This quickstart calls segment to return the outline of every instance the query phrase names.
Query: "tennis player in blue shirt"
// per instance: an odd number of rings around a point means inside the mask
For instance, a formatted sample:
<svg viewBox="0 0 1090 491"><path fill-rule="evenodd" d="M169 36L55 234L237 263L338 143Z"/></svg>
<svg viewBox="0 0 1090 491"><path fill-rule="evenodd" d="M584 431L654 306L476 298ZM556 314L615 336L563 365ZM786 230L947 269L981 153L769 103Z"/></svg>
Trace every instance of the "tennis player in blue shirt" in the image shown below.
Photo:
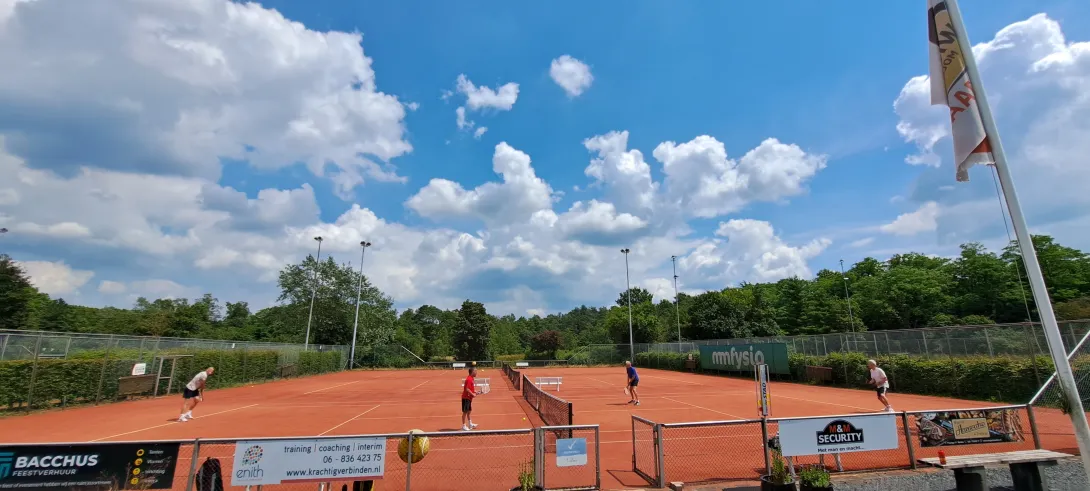
<svg viewBox="0 0 1090 491"><path fill-rule="evenodd" d="M639 377L634 367L630 361L626 361L625 364L627 375L627 381L626 392L628 392L631 398L629 402L631 404L639 405L640 404L637 392L637 388L639 381Z"/></svg>

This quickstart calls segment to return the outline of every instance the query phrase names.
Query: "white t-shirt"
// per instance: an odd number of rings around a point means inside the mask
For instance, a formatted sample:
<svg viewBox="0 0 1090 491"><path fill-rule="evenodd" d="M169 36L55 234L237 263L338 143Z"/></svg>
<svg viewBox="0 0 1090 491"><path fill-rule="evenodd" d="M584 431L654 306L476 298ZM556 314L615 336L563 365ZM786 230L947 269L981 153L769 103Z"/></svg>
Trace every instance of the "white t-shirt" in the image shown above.
<svg viewBox="0 0 1090 491"><path fill-rule="evenodd" d="M879 384L875 387L883 387L888 389L889 387L888 379L883 369L877 367L869 371L871 379L876 382L883 381Z"/></svg>
<svg viewBox="0 0 1090 491"><path fill-rule="evenodd" d="M186 388L192 391L195 391L203 388L208 377L207 371L202 371L197 374L194 377L186 386Z"/></svg>

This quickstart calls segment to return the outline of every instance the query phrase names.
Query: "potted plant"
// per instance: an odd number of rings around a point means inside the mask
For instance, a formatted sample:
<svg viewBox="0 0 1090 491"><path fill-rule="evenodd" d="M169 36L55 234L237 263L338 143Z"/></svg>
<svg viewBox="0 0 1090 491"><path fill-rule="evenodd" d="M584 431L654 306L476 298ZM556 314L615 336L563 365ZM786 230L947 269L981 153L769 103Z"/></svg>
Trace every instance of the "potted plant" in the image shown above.
<svg viewBox="0 0 1090 491"><path fill-rule="evenodd" d="M830 473L823 466L813 465L801 469L799 473L800 491L833 491Z"/></svg>
<svg viewBox="0 0 1090 491"><path fill-rule="evenodd" d="M536 485L535 480L534 465L532 460L524 463L520 464L519 473L519 486L512 488L512 491L542 491L541 487Z"/></svg>
<svg viewBox="0 0 1090 491"><path fill-rule="evenodd" d="M796 491L796 486L793 478L788 472L786 464L782 456L778 450L772 450L771 470L770 474L761 477L761 491Z"/></svg>

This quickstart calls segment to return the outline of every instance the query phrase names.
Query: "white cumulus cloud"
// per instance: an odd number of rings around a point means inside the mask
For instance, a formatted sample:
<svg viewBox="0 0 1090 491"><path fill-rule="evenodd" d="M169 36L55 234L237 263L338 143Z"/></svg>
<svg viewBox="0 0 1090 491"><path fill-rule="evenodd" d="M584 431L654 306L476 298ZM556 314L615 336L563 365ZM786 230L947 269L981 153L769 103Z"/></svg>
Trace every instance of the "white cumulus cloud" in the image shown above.
<svg viewBox="0 0 1090 491"><path fill-rule="evenodd" d="M550 76L554 82L562 88L569 97L576 97L584 93L591 85L594 79L589 66L581 61L568 55L563 55L551 61L550 68Z"/></svg>

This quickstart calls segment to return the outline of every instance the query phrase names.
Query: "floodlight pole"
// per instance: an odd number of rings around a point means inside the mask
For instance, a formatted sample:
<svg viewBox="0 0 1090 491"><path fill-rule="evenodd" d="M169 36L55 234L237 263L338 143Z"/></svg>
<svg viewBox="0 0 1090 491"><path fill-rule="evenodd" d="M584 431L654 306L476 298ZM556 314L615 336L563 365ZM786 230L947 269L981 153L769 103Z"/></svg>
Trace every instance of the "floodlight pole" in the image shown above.
<svg viewBox="0 0 1090 491"><path fill-rule="evenodd" d="M678 336L679 348L679 353L681 348L680 343L682 342L680 320L679 296L677 284L678 276L676 273L676 262L677 256L671 256L673 268L673 276L675 292L675 304Z"/></svg>
<svg viewBox="0 0 1090 491"><path fill-rule="evenodd" d="M839 260L845 291L848 311L849 315L850 327L851 332L855 333L854 318L851 303L851 297L850 292L848 287L848 283L849 279L846 275L844 268L844 263L843 258Z"/></svg>
<svg viewBox="0 0 1090 491"><path fill-rule="evenodd" d="M630 252L630 248L625 248L620 250L625 256L626 278L626 287L625 296L627 297L628 309L628 318L630 341L630 360L635 365L633 327L632 316L632 310L631 293L629 270L628 256Z"/></svg>
<svg viewBox="0 0 1090 491"><path fill-rule="evenodd" d="M355 312L355 317L353 329L352 343L350 349L350 369L354 367L355 357L354 355L356 346L358 326L362 284L364 276L363 275L363 264L367 247L373 245L369 242L365 241L360 241L361 251L361 258L359 278L357 292L357 298Z"/></svg>
<svg viewBox="0 0 1090 491"><path fill-rule="evenodd" d="M315 301L318 282L318 270L320 266L320 262L321 246L323 239L320 235L313 239L318 242L318 249L314 273L312 283L312 295L309 310L304 351L308 350Z"/></svg>

